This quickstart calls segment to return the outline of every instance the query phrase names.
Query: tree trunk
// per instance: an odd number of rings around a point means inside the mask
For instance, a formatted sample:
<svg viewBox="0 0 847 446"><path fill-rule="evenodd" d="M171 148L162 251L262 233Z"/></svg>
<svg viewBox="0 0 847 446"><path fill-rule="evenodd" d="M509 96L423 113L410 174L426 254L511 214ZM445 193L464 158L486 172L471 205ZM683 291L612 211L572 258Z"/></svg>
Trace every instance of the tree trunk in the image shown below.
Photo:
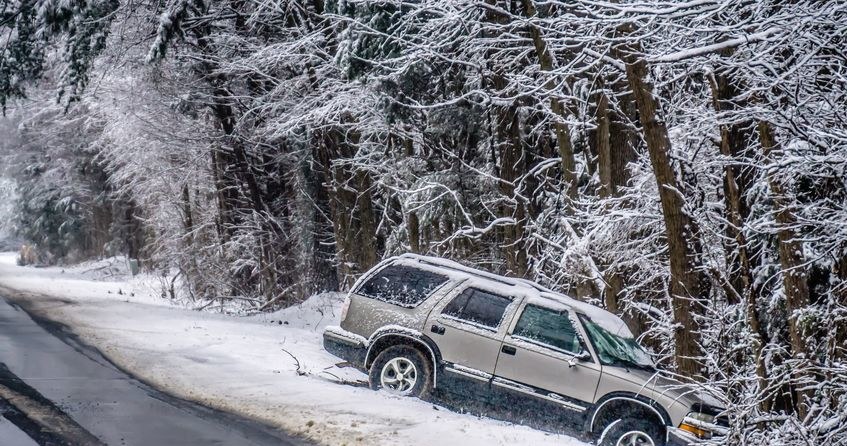
<svg viewBox="0 0 847 446"><path fill-rule="evenodd" d="M838 282L833 288L835 300L835 305L840 309L847 309L847 246L841 247L841 252L837 253L838 259L834 266L835 272ZM833 345L831 355L833 361L843 361L847 356L847 322L843 321L839 323L836 321L835 327L836 327L833 337Z"/></svg>
<svg viewBox="0 0 847 446"><path fill-rule="evenodd" d="M768 168L767 175L777 228L778 249L787 311L789 316L788 323L791 346L794 358L801 362L808 361L804 329L801 325L797 315L809 306L809 291L802 242L795 232L798 224L792 209L796 202L776 174L776 169ZM767 165L777 164L780 150L776 142L773 130L768 122L760 121L757 128L764 157ZM800 417L804 417L808 409L808 392L798 391L796 393L795 407ZM803 386L803 377L795 370L795 386Z"/></svg>
<svg viewBox="0 0 847 446"><path fill-rule="evenodd" d="M638 158L632 142L630 132L625 123L623 117L619 116L611 107L605 91L601 91L597 96L597 118L596 143L598 162L598 174L600 181L599 197L604 198L621 196L618 189L629 184L630 176L626 166ZM627 104L621 104L622 108Z"/></svg>
<svg viewBox="0 0 847 446"><path fill-rule="evenodd" d="M498 213L500 217L513 219L515 223L499 227L497 231L499 250L505 262L505 275L523 276L526 272L527 260L526 248L524 240L525 204L515 188L516 181L526 173L526 161L522 146L520 128L519 105L514 101L509 104L492 106L492 123L495 129L493 137L492 154L496 161L499 193L503 196ZM491 74L488 82L495 92L502 92L508 88L508 84L496 57L490 51L486 55ZM509 19L489 10L486 19L494 23L504 23ZM489 5L496 5L498 0L485 0ZM492 32L488 32L490 38L496 39L497 35Z"/></svg>
<svg viewBox="0 0 847 446"><path fill-rule="evenodd" d="M727 246L731 290L727 293L727 298L730 303L744 302L747 321L753 337L751 345L755 361L759 392L764 395L768 386L768 373L762 346L767 336L758 316L758 290L754 288L753 270L748 252L748 242L743 231L745 220L749 213L744 197L748 182L739 180L739 170L728 162L724 167L723 183L726 218L729 223L726 227L728 238L735 241L735 247ZM720 153L729 160L734 160L746 153L746 143L747 135L743 128L748 126L736 124L722 124L720 128ZM719 113L733 109L731 103L738 95L738 91L725 75L717 74L709 77L714 110ZM772 398L766 398L762 402L761 409L766 412L771 409Z"/></svg>
<svg viewBox="0 0 847 446"><path fill-rule="evenodd" d="M600 180L598 195L602 198L620 197L620 187L628 185L630 177L627 167L628 163L637 160L637 154L634 150L631 133L622 119L611 107L605 91L601 87L601 91L597 96L597 108L596 117L597 125L595 146L597 151L598 176ZM620 301L625 285L625 274L615 269L611 259L604 259L603 262L606 266L604 278L607 285L603 291L603 300L608 311L621 315L633 333L639 335L647 329L642 318L622 308ZM632 99L628 94L621 97ZM628 104L619 104L622 108ZM620 86L622 90L626 86Z"/></svg>
<svg viewBox="0 0 847 446"><path fill-rule="evenodd" d="M598 174L600 181L599 196L602 198L608 198L616 195L616 189L615 184L612 178L612 173L610 123L608 108L609 104L608 99L605 93L601 92L598 96L596 118L597 123L596 136L596 148L598 155Z"/></svg>
<svg viewBox="0 0 847 446"><path fill-rule="evenodd" d="M617 189L614 177L612 160L613 156L611 145L612 139L608 97L602 91L598 96L596 114L597 128L595 133L598 164L598 175L600 180L599 195L603 199L617 196ZM604 302L607 310L619 315L621 310L618 300L623 287L623 278L614 270L607 268L605 279L607 283L603 293ZM604 261L607 265L612 262Z"/></svg>
<svg viewBox="0 0 847 446"><path fill-rule="evenodd" d="M620 188L630 184L631 174L627 168L630 163L637 161L638 155L636 148L640 142L640 137L631 127L629 122L638 120L635 101L631 94L619 94L627 89L627 85L613 85L613 90L619 98L618 104L621 114L612 108L608 108L609 124L609 147L610 151L609 160L611 190L614 196L620 196Z"/></svg>
<svg viewBox="0 0 847 446"><path fill-rule="evenodd" d="M305 190L312 204L309 246L306 246L309 260L308 271L311 275L309 294L325 291L339 291L338 273L335 264L334 226L331 220L332 212L329 198L325 188L327 183L326 170L321 168L320 157L320 144L311 144L311 152L309 160L303 167Z"/></svg>
<svg viewBox="0 0 847 446"><path fill-rule="evenodd" d="M541 71L549 77L544 84L545 90L551 94L550 107L555 119L553 126L556 137L556 143L561 164L562 180L565 189L564 212L565 216L572 216L574 212L574 206L578 198L578 180L576 172L576 166L575 151L570 129L566 122L567 114L566 107L556 95L557 82L554 73L556 61L539 27L529 24L529 31ZM589 271L588 265L583 265L584 277L575 278L575 290L578 298L583 299L598 297L601 291L597 288L593 270ZM526 17L530 19L539 14L534 0L522 0L523 9ZM590 151L585 147L584 152L588 165L592 161ZM594 264L593 259L587 259L584 263ZM579 229L574 227L575 235L579 234Z"/></svg>
<svg viewBox="0 0 847 446"><path fill-rule="evenodd" d="M513 105L504 109L500 115L504 122L499 123L498 128L502 129L499 156L499 189L506 202L501 205L501 216L514 219L515 223L502 227L503 235L502 247L504 251L506 263L506 269L505 274L520 277L526 275L527 255L524 239L525 203L519 198L514 185L526 171L526 160L522 145L520 133L520 122L517 105Z"/></svg>
<svg viewBox="0 0 847 446"><path fill-rule="evenodd" d="M336 249L339 262L338 269L338 282L350 287L358 276L366 271L378 262L378 247L373 214L371 180L368 174L342 162L355 154L355 147L358 142L358 133L354 131L345 132L338 129L333 129L325 132L322 139L320 157L327 178L331 179L326 185L334 230Z"/></svg>
<svg viewBox="0 0 847 446"><path fill-rule="evenodd" d="M751 185L751 180L738 167L731 165L735 160L747 154L747 141L750 136L747 130L752 124L747 122L739 124L724 124L720 126L721 141L720 146L721 155L730 161L724 167L723 190L728 224L726 228L728 239L735 241L735 247L728 246L726 251L732 253L729 269L731 273L730 282L736 293L726 296L731 303L738 303L739 298L753 292L753 269L748 251L748 244L743 232L743 225L750 212L745 197L747 191ZM712 95L712 104L717 113L734 110L735 106L733 102L739 94L737 87L733 85L725 75L715 74L708 77Z"/></svg>
<svg viewBox="0 0 847 446"><path fill-rule="evenodd" d="M223 243L227 242L233 235L235 226L234 207L237 200L236 190L231 178L227 172L228 170L227 153L217 145L211 148L211 167L218 207L218 216L216 223L218 235Z"/></svg>
<svg viewBox="0 0 847 446"><path fill-rule="evenodd" d="M402 216L406 222L406 228L409 240L410 250L414 253L422 253L421 241L420 224L418 216L415 211L411 211ZM402 137L403 151L405 157L409 158L414 156L414 144L412 139L407 137Z"/></svg>
<svg viewBox="0 0 847 446"><path fill-rule="evenodd" d="M219 85L224 82L220 79L209 80L214 87L213 102L211 106L224 137L224 142L229 146L216 151L217 160L220 164L216 176L223 179L222 186L225 192L223 210L228 213L227 218L233 227L224 229L230 237L234 231L234 227L246 222L253 225L258 229L257 240L260 254L256 260L260 266L258 276L246 271L235 278L235 286L238 293L249 294L253 292L264 295L267 301L273 300L277 281L276 256L271 247L274 240L283 238L282 230L266 205L254 170L250 163L243 143L236 134L235 124L236 120L235 111L232 105L233 99L229 91ZM247 190L243 190L246 184Z"/></svg>
<svg viewBox="0 0 847 446"><path fill-rule="evenodd" d="M578 184L576 176L576 164L573 145L568 124L564 121L567 115L564 106L559 99L554 96L550 100L551 109L557 118L554 127L559 155L561 159L561 167L566 190L566 194L569 199L566 210L570 209L578 197ZM554 60L540 29L535 26L530 26L529 30L542 72L550 74L554 69ZM538 14L533 0L522 0L526 17L531 18ZM556 86L555 79L551 77L543 86L548 92L552 92Z"/></svg>
<svg viewBox="0 0 847 446"><path fill-rule="evenodd" d="M422 253L419 218L416 212L413 211L408 213L405 217L407 220L406 224L408 233L411 253Z"/></svg>
<svg viewBox="0 0 847 446"><path fill-rule="evenodd" d="M194 229L192 210L190 196L189 188L187 183L183 185L181 197L182 199L183 221L183 225L186 235L190 236Z"/></svg>
<svg viewBox="0 0 847 446"><path fill-rule="evenodd" d="M674 334L675 342L675 360L679 373L691 377L702 376L702 350L697 341L699 334L698 316L703 308L702 300L707 294L707 283L702 273L698 270L701 250L696 223L684 210L685 201L670 159L671 144L666 126L658 115L658 104L654 96L653 87L648 80L648 66L644 60L633 55L641 52L634 47L625 57L627 79L637 104L639 116L657 184L665 225L669 253L670 271L669 293L675 322L679 327Z"/></svg>
<svg viewBox="0 0 847 446"><path fill-rule="evenodd" d="M249 161L244 145L235 134L235 111L230 104L233 100L231 93L225 89L219 87L214 89L214 102L212 107L219 122L221 130L226 137L230 146L228 150L232 153L231 166L237 181L247 186L246 196L250 201L252 210L263 213L267 211L256 175Z"/></svg>

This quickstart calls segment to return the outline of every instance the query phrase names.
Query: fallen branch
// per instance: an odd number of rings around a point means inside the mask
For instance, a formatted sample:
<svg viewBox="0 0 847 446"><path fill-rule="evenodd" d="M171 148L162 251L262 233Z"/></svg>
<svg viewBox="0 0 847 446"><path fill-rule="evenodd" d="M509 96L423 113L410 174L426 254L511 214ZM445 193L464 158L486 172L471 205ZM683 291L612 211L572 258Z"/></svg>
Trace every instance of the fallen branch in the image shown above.
<svg viewBox="0 0 847 446"><path fill-rule="evenodd" d="M303 376L307 375L307 373L301 370L301 365L298 359L289 351L283 348L281 350L289 355L295 362L296 368L296 372L298 376Z"/></svg>

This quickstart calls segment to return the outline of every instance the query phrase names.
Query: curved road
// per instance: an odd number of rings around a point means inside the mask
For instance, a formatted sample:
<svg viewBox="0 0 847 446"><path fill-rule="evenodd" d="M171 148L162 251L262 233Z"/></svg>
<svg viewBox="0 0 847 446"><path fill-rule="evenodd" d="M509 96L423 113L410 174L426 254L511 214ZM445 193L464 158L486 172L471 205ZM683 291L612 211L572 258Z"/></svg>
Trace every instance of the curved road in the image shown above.
<svg viewBox="0 0 847 446"><path fill-rule="evenodd" d="M108 445L113 446L251 445L300 446L309 443L258 423L166 395L142 383L113 366L98 351L86 346L61 325L29 315L20 307L0 296L0 446L66 446Z"/></svg>

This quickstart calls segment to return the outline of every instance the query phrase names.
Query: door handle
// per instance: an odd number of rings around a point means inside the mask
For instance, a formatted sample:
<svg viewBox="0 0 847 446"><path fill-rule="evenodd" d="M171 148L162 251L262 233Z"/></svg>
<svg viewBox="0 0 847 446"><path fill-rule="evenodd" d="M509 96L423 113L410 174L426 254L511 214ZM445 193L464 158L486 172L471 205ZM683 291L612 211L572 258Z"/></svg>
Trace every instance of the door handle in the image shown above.
<svg viewBox="0 0 847 446"><path fill-rule="evenodd" d="M501 349L501 351L505 354L512 355L513 357L516 353L516 348L512 346L507 345L503 345Z"/></svg>
<svg viewBox="0 0 847 446"><path fill-rule="evenodd" d="M439 335L443 335L446 331L445 327L435 324L434 323L431 327L431 332Z"/></svg>

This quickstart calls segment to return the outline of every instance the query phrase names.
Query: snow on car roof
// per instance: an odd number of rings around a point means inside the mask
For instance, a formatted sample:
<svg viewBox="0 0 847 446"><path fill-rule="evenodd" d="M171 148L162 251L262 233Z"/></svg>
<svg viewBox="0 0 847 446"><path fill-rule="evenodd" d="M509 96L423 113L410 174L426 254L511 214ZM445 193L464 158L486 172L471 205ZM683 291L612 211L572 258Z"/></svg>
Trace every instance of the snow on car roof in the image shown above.
<svg viewBox="0 0 847 446"><path fill-rule="evenodd" d="M534 282L525 279L517 278L511 278L495 274L474 268L466 266L454 261L437 257L425 256L414 254L403 254L397 258L411 260L463 273L480 278L487 279L491 281L508 285L525 287L533 289L539 292L552 292L552 290Z"/></svg>
<svg viewBox="0 0 847 446"><path fill-rule="evenodd" d="M575 299L563 294L554 292L541 293L541 297L556 302L569 306L577 312L587 316L590 320L604 329L616 335L627 338L632 338L634 337L628 327L622 319L616 315L608 311L590 304Z"/></svg>
<svg viewBox="0 0 847 446"><path fill-rule="evenodd" d="M603 309L551 290L537 283L524 279L506 277L463 265L451 260L435 257L412 254L405 254L388 260L398 260L404 263L416 263L428 270L436 270L447 275L453 280L466 279L482 280L492 286L503 285L521 288L524 293L530 298L530 302L543 306L553 308L564 306L569 308L588 317L596 324L616 335L624 337L634 337L623 320L612 313Z"/></svg>

